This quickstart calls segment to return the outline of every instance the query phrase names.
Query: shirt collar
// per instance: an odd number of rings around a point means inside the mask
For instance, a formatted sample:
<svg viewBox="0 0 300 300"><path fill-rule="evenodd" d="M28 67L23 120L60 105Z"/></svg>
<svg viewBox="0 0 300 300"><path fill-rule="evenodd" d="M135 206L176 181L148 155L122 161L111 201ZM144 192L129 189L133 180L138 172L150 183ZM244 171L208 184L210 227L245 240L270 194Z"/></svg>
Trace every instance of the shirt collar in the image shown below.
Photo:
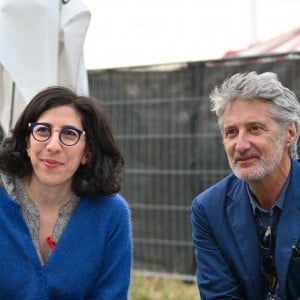
<svg viewBox="0 0 300 300"><path fill-rule="evenodd" d="M282 209L286 194L287 188L289 184L290 180L290 171L289 174L283 187L282 190L279 195L271 209L270 212L271 216L274 212L274 207L278 207L280 210ZM256 210L258 209L262 211L266 212L258 203L250 191L248 184L247 185L247 192L253 211L254 216L256 214Z"/></svg>

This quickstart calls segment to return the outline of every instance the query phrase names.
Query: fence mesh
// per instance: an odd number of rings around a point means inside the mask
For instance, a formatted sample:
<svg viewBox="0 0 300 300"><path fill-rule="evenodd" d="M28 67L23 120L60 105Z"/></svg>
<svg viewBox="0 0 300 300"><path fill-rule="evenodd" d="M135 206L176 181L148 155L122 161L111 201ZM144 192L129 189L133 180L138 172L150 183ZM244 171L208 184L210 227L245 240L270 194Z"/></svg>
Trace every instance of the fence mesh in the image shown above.
<svg viewBox="0 0 300 300"><path fill-rule="evenodd" d="M125 157L126 167L124 182L121 193L126 197L132 210L134 245L134 268L140 271L166 273L172 275L177 274L183 277L194 277L196 268L194 258L194 252L191 240L190 208L192 200L196 195L225 176L230 172L214 114L210 112L209 94L213 87L232 74L239 72L257 71L259 73L266 71L276 72L283 84L289 87L299 95L300 79L300 61L297 53L283 55L279 55L251 58L173 64L145 67L89 71L90 92L105 103L110 113L113 127Z"/></svg>

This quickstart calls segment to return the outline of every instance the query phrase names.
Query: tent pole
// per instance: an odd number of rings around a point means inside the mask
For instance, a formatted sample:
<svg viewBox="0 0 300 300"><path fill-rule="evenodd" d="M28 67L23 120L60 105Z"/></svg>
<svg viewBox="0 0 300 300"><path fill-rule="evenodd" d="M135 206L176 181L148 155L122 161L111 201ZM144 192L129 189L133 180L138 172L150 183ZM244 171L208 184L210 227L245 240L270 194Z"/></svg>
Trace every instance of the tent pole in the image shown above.
<svg viewBox="0 0 300 300"><path fill-rule="evenodd" d="M254 44L258 43L257 32L257 4L256 0L251 0L250 20L250 31L251 29L250 36L250 46L254 45Z"/></svg>
<svg viewBox="0 0 300 300"><path fill-rule="evenodd" d="M13 121L14 110L15 94L15 83L13 80L12 85L11 103L10 114L9 129L10 130L12 129Z"/></svg>

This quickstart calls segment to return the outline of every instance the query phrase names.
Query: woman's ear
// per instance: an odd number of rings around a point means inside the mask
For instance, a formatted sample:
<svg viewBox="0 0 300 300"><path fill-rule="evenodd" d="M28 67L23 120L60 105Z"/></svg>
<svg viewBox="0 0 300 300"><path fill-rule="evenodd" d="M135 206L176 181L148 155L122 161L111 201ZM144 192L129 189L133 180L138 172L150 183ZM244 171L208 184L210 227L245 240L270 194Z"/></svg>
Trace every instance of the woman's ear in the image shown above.
<svg viewBox="0 0 300 300"><path fill-rule="evenodd" d="M91 156L92 158L91 152L88 150L86 150L82 158L81 163L83 165L85 165L91 161Z"/></svg>
<svg viewBox="0 0 300 300"><path fill-rule="evenodd" d="M30 141L27 137L26 139L26 144L27 142L26 151L29 158L31 154L31 148Z"/></svg>

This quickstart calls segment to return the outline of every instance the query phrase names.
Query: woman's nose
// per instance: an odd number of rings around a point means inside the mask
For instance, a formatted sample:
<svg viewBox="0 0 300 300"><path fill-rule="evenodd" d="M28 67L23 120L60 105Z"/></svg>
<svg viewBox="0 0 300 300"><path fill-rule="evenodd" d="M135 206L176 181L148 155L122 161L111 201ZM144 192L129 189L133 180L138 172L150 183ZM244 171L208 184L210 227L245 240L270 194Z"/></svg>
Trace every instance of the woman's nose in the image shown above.
<svg viewBox="0 0 300 300"><path fill-rule="evenodd" d="M47 149L55 150L56 149L61 149L61 144L59 136L60 133L57 129L56 131L52 131L52 132L51 136L47 142Z"/></svg>

